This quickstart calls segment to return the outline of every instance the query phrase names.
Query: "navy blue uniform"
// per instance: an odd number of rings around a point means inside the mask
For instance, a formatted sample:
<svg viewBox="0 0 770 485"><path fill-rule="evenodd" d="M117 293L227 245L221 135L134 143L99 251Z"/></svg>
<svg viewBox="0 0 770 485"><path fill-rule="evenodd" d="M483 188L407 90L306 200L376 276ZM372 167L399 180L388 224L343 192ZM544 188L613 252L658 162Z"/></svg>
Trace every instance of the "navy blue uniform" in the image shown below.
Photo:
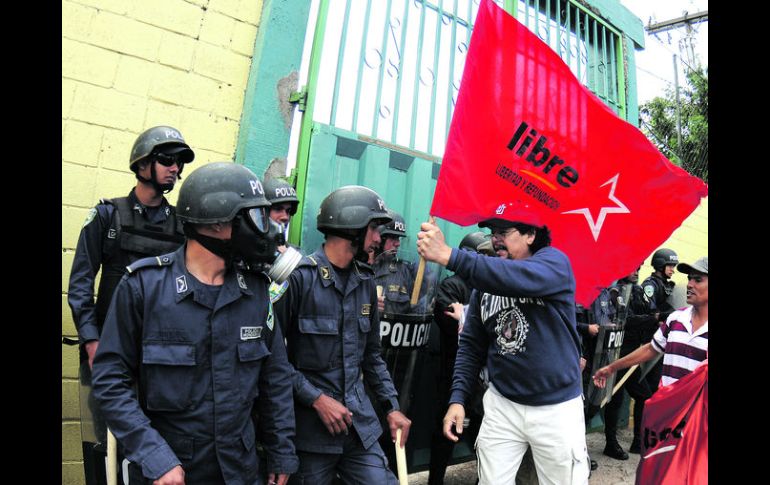
<svg viewBox="0 0 770 485"><path fill-rule="evenodd" d="M128 265L144 257L155 256L173 251L183 243L184 236L176 220L174 209L164 197L158 208L147 207L141 204L132 190L126 198L102 201L91 210L80 234L70 275L68 299L81 344L98 339L113 292ZM128 207L133 217L118 218L117 204L122 203ZM95 304L94 297L95 279L101 268L102 272L99 290L99 301Z"/></svg>
<svg viewBox="0 0 770 485"><path fill-rule="evenodd" d="M620 352L619 358L624 357L634 351L642 345L649 343L658 327L658 320L654 317L655 309L654 303L642 286L633 285L629 303L623 342ZM650 398L657 389L662 369L662 362L658 362L641 381L639 368L626 380L621 390L625 389L634 400L634 440L638 441L640 437L640 430L645 400ZM609 423L617 423L621 405L613 398L605 408L605 421ZM613 288L613 291L620 292L620 288ZM649 284L650 277L644 282ZM618 378L623 375L619 373Z"/></svg>
<svg viewBox="0 0 770 485"><path fill-rule="evenodd" d="M672 280L665 280L653 272L642 284L643 293L650 299L650 313L659 312L656 324L666 321L668 317L675 309L668 300L673 291L675 284ZM645 378L652 393L656 391L662 375L662 358L659 357L652 366ZM642 325L639 330L640 345L650 342L657 328L651 325ZM649 368L650 363L645 363L640 366L641 369Z"/></svg>
<svg viewBox="0 0 770 485"><path fill-rule="evenodd" d="M141 260L131 265L115 292L94 363L93 391L109 425L130 460L131 483L145 483L158 478L178 464L184 468L187 483L262 484L255 444L255 424L251 417L254 410L259 412L258 433L267 454L267 473L293 473L298 465L292 438L294 434L294 413L292 405L291 368L287 360L282 334L273 314L268 295L268 280L265 276L229 269L222 286L204 285L195 279L185 268L185 245L172 254Z"/></svg>
<svg viewBox="0 0 770 485"><path fill-rule="evenodd" d="M668 301L668 299L672 293L675 283L670 280L665 280L653 272L642 284L642 287L646 296L651 300L651 309L661 313L657 320L665 322L668 317L675 309ZM652 339L652 334L649 335L648 341Z"/></svg>
<svg viewBox="0 0 770 485"><path fill-rule="evenodd" d="M285 293L276 303L276 313L285 326L289 360L296 370L293 380L297 429L295 443L300 459L300 471L289 479L294 483L329 483L337 469L344 481L351 483L385 483L396 479L387 469L383 453L377 441L382 431L380 423L364 388L364 378L385 411L399 410L396 390L381 355L376 291L371 268L354 261L349 267L346 284L327 258L322 248L304 259L289 277L289 286ZM352 428L349 434L331 435L311 405L323 393L340 402L352 412Z"/></svg>

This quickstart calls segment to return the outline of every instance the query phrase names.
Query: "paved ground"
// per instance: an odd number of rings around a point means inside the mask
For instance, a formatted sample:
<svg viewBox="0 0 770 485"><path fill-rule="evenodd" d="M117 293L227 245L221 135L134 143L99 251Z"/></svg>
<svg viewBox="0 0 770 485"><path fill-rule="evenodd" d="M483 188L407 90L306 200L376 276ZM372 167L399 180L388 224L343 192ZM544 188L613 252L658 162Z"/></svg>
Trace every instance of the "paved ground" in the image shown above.
<svg viewBox="0 0 770 485"><path fill-rule="evenodd" d="M605 443L604 435L601 431L597 433L590 433L586 436L589 453L592 458L598 462L599 466L597 470L593 471L589 480L590 485L622 485L634 483L635 473L639 460L639 454L629 454L629 460L621 461L607 457L602 453ZM444 483L446 485L474 485L476 480L476 460L466 463L448 467ZM619 430L618 439L622 447L627 451L632 437L631 427ZM427 485L428 471L409 475L409 485Z"/></svg>

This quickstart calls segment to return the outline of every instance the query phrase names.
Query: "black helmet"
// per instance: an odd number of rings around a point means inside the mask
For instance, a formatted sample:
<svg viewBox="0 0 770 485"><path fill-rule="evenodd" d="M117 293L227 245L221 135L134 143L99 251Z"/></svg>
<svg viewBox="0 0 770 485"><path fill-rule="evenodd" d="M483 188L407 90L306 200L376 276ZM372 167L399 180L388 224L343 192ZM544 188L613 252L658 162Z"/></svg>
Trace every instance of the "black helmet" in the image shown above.
<svg viewBox="0 0 770 485"><path fill-rule="evenodd" d="M379 226L378 230L381 236L402 237L406 236L405 228L406 229L404 218L399 214L389 209L386 211L392 218L392 220L386 224Z"/></svg>
<svg viewBox="0 0 770 485"><path fill-rule="evenodd" d="M670 249L665 248L661 248L654 253L652 257L651 264L656 271L662 271L666 265L675 265L679 263L678 257L676 252Z"/></svg>
<svg viewBox="0 0 770 485"><path fill-rule="evenodd" d="M317 227L320 232L327 234L341 235L346 232L352 235L350 230L357 231L365 228L373 221L382 224L386 224L392 220L381 197L374 191L366 187L354 185L349 185L337 189L328 195L321 203L317 219Z"/></svg>
<svg viewBox="0 0 770 485"><path fill-rule="evenodd" d="M153 152L161 152L168 155L178 154L180 161L185 164L193 162L194 156L194 152L186 143L181 134L177 129L167 126L157 126L148 129L139 135L135 141L131 151L129 168L136 173L135 165Z"/></svg>
<svg viewBox="0 0 770 485"><path fill-rule="evenodd" d="M478 252L481 244L490 240L490 235L478 231L471 233L467 234L461 241L459 245L460 249L466 249L474 252Z"/></svg>
<svg viewBox="0 0 770 485"><path fill-rule="evenodd" d="M291 202L291 207L289 212L292 216L296 213L299 201L297 197L295 188L287 182L281 179L276 178L272 178L265 181L264 185L265 195L271 205L279 203Z"/></svg>
<svg viewBox="0 0 770 485"><path fill-rule="evenodd" d="M177 203L177 214L184 223L207 224L231 221L241 209L255 207L269 207L269 202L265 197L263 187L258 177L250 170L244 166L230 162L217 162L207 164L193 171L181 187Z"/></svg>

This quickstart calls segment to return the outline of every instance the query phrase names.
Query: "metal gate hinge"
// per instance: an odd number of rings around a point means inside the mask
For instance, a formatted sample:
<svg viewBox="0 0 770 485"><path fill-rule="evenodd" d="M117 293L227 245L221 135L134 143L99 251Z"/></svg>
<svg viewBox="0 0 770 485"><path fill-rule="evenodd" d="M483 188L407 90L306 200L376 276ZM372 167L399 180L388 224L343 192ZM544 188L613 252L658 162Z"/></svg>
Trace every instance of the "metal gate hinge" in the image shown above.
<svg viewBox="0 0 770 485"><path fill-rule="evenodd" d="M307 86L305 86L299 91L292 92L289 96L289 103L297 103L299 111L305 112L308 94Z"/></svg>

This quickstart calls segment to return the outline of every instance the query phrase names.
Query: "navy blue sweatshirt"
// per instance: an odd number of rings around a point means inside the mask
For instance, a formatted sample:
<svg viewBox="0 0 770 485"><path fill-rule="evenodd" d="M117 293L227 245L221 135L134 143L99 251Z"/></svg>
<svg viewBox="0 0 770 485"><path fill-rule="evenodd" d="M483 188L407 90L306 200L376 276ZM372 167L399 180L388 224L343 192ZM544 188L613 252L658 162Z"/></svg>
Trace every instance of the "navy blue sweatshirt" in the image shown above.
<svg viewBox="0 0 770 485"><path fill-rule="evenodd" d="M465 404L474 387L480 367L487 365L491 382L502 395L516 403L535 406L561 403L579 396L582 392L579 366L580 338L577 332L575 313L575 278L568 258L562 251L549 246L539 250L531 257L521 260L502 259L454 249L447 267L467 281L473 289L456 361L450 403Z"/></svg>

